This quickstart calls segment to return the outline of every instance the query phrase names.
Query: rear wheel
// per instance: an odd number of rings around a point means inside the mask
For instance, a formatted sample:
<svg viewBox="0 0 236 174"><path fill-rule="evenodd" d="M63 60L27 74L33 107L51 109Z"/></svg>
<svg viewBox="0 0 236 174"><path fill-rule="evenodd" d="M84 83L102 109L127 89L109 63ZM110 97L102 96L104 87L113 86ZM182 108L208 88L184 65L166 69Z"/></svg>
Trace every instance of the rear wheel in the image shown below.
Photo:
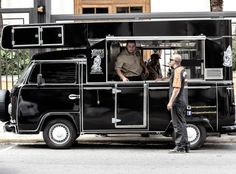
<svg viewBox="0 0 236 174"><path fill-rule="evenodd" d="M56 119L57 120L52 120L48 122L43 132L43 136L44 140L49 147L59 149L68 148L72 146L75 141L77 137L76 130L74 126L70 121L66 120Z"/></svg>
<svg viewBox="0 0 236 174"><path fill-rule="evenodd" d="M194 125L196 124L187 124L187 128L188 140L190 144L190 148L193 149L197 149L201 147L204 143L206 138L206 131L205 127L201 126L203 125L198 124Z"/></svg>

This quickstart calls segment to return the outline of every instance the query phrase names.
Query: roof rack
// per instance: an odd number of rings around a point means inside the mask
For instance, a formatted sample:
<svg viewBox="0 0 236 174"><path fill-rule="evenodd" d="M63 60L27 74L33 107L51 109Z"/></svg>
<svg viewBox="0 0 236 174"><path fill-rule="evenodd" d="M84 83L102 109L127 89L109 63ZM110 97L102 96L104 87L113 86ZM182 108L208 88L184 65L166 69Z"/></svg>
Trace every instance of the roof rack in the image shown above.
<svg viewBox="0 0 236 174"><path fill-rule="evenodd" d="M94 21L115 20L144 20L157 19L155 20L162 19L190 19L217 18L236 18L236 12L234 11L229 11L225 12L162 12L144 13L140 13L120 14L93 14L73 15L51 15L51 20L52 22L61 21L75 20L76 21L90 21L90 20Z"/></svg>

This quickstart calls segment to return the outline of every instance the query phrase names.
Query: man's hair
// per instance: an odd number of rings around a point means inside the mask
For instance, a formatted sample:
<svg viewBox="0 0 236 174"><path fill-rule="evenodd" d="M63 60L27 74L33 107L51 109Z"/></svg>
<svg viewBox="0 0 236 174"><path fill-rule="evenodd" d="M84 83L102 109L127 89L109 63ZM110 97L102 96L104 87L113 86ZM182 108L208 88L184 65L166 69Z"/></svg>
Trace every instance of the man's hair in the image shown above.
<svg viewBox="0 0 236 174"><path fill-rule="evenodd" d="M134 40L127 40L126 42L126 46L130 43L132 43L136 45L136 41Z"/></svg>
<svg viewBox="0 0 236 174"><path fill-rule="evenodd" d="M180 54L174 54L172 57L174 58L176 63L179 64L181 63L182 59Z"/></svg>

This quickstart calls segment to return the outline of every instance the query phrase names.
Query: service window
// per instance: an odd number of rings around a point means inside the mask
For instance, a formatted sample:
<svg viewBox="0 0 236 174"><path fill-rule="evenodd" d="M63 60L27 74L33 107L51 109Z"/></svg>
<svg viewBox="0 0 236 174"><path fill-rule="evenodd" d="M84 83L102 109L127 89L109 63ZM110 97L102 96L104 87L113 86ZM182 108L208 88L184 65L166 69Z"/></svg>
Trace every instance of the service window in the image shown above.
<svg viewBox="0 0 236 174"><path fill-rule="evenodd" d="M43 82L46 84L72 84L76 83L76 64L72 63L43 63L41 64L37 64L34 68L29 79L29 83L37 83L37 75L41 73L43 78Z"/></svg>
<svg viewBox="0 0 236 174"><path fill-rule="evenodd" d="M145 80L156 80L165 78L169 78L170 70L169 63L170 59L173 54L180 54L182 58L182 64L186 69L189 79L204 79L204 75L205 49L205 36L161 36L159 37L107 37L107 47L108 55L107 53L108 76L108 81L118 81L120 80L117 75L115 69L116 60L119 54L126 48L126 44L127 40L135 40L136 44L136 50L141 54L142 60L149 70L149 76L142 79Z"/></svg>

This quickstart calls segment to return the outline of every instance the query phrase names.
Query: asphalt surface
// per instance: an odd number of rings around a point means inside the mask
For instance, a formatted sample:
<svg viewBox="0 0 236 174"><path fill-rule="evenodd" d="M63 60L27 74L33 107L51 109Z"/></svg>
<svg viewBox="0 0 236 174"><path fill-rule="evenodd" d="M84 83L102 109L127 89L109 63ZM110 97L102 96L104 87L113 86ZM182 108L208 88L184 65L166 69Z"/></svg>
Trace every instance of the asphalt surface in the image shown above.
<svg viewBox="0 0 236 174"><path fill-rule="evenodd" d="M153 144L135 144L113 143L99 143L91 142L85 143L77 142L69 149L56 150L48 148L44 143L28 144L30 143L20 144L8 144L0 143L0 147L3 146L0 150L0 174L63 174L67 173L72 174L144 174L197 174L223 174L234 173L236 170L235 159L236 161L236 143L206 143L201 149L195 150L191 150L190 153L169 153L169 150L175 146L165 142Z"/></svg>

